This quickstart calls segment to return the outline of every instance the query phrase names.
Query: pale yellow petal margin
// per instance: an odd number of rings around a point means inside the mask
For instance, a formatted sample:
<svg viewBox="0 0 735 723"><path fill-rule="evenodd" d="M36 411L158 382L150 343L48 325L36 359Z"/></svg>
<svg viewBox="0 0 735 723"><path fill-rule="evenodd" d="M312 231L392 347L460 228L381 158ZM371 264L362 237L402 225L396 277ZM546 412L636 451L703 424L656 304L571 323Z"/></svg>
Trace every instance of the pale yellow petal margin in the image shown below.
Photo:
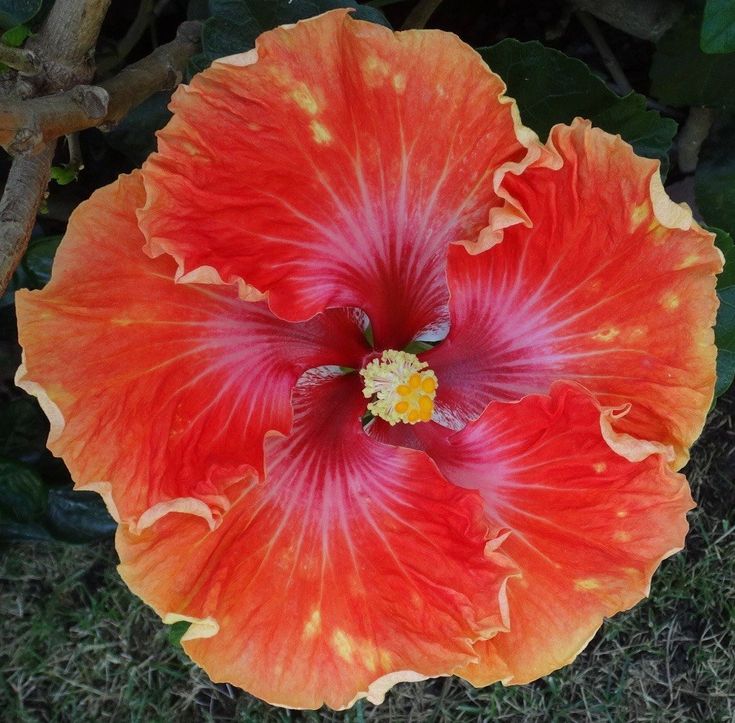
<svg viewBox="0 0 735 723"><path fill-rule="evenodd" d="M182 497L157 503L143 512L136 521L129 524L130 532L137 535L163 517L172 512L188 514L202 517L207 523L210 530L214 530L217 525L210 506L202 500L191 497Z"/></svg>
<svg viewBox="0 0 735 723"><path fill-rule="evenodd" d="M22 351L22 361L16 372L14 384L29 394L36 397L50 424L50 430L47 443L50 444L58 440L63 432L65 425L65 421L62 413L58 406L52 401L50 397L42 386L36 382L26 379L27 370L25 362L25 351Z"/></svg>
<svg viewBox="0 0 735 723"><path fill-rule="evenodd" d="M380 677L368 685L368 690L360 693L345 706L339 710L345 710L351 708L359 699L366 699L371 703L375 705L379 705L383 703L386 693L394 686L399 683L410 682L419 682L425 680L429 677L410 670L402 670L393 672Z"/></svg>
<svg viewBox="0 0 735 723"><path fill-rule="evenodd" d="M659 454L669 464L673 463L676 458L676 454L672 446L653 441L643 440L634 437L626 433L621 433L614 430L612 422L625 416L631 410L632 404L626 404L621 407L609 408L602 408L600 416L600 427L603 438L610 448L619 455L631 462L639 462L653 454Z"/></svg>
<svg viewBox="0 0 735 723"><path fill-rule="evenodd" d="M52 444L61 437L66 423L63 414L59 408L52 400L44 388L39 383L26 379L27 369L25 363L25 352L23 349L21 363L16 372L14 384L36 398L42 410L49 421L50 429L47 441L47 446ZM80 491L93 491L98 493L102 498L108 511L116 522L120 523L120 516L112 495L112 487L109 481L97 481L81 485L75 482L74 489Z"/></svg>
<svg viewBox="0 0 735 723"><path fill-rule="evenodd" d="M164 624L172 625L178 622L190 622L191 624L186 633L182 636L181 641L182 642L199 638L207 638L212 637L219 632L219 625L213 617L197 618L176 613L166 613L161 617Z"/></svg>
<svg viewBox="0 0 735 723"><path fill-rule="evenodd" d="M528 227L532 226L531 222L520 204L501 184L507 172L518 176L529 166L537 163L545 152L545 148L534 131L522 124L519 110L515 99L505 95L507 87L503 81L503 89L497 100L502 104L509 104L517 141L527 149L527 154L521 161L504 163L494 172L492 181L494 192L504 202L501 206L490 208L488 225L481 230L476 240L463 240L455 242L463 247L472 255L484 252L502 241L504 229L520 223ZM487 69L491 74L495 75L490 68Z"/></svg>

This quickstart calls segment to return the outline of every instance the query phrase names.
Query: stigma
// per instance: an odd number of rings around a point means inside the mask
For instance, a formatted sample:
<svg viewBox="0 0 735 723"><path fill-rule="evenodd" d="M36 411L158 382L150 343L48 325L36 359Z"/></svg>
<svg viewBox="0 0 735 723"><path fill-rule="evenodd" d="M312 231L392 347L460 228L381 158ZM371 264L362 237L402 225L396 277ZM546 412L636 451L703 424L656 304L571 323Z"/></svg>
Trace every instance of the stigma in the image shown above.
<svg viewBox="0 0 735 723"><path fill-rule="evenodd" d="M411 424L428 421L432 418L438 381L434 372L428 368L428 364L419 360L414 354L393 350L385 350L379 358L374 359L359 372L364 381L363 395L370 401L367 406L369 412L393 425L400 422Z"/></svg>

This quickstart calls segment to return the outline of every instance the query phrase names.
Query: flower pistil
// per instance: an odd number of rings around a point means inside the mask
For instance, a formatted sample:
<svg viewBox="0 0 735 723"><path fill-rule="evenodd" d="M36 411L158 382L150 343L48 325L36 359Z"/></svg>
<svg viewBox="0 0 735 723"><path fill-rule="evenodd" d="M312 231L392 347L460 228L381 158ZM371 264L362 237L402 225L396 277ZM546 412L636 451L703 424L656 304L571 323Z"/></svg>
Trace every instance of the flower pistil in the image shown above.
<svg viewBox="0 0 735 723"><path fill-rule="evenodd" d="M366 406L370 413L385 420L392 426L400 422L411 424L429 421L432 417L438 381L434 372L428 368L428 364L419 360L417 356L407 352L386 349L381 356L370 361L360 372L364 382L363 395L372 401Z"/></svg>

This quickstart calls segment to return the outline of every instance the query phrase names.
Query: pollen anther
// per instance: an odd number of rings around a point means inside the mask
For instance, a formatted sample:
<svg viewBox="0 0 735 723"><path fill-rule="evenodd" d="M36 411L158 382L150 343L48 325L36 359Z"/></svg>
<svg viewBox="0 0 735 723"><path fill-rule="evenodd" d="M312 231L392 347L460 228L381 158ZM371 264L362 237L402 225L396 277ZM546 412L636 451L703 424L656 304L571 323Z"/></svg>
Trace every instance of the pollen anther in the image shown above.
<svg viewBox="0 0 735 723"><path fill-rule="evenodd" d="M370 401L367 406L368 411L394 425L400 422L411 424L428 421L432 418L438 381L433 371L429 369L427 363L419 360L415 355L405 352L393 350L388 350L383 352L380 358L374 359L360 371L364 381L363 395Z"/></svg>

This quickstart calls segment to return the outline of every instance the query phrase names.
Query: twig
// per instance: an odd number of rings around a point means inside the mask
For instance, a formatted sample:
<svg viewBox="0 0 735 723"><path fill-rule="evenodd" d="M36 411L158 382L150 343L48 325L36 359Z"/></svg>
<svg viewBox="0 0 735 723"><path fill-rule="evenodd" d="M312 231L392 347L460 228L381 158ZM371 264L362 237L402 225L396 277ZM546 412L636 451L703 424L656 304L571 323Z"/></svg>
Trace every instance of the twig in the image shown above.
<svg viewBox="0 0 735 723"><path fill-rule="evenodd" d="M606 40L595 19L589 13L582 11L577 11L576 14L581 23L590 37L621 94L626 95L634 91L612 50Z"/></svg>
<svg viewBox="0 0 735 723"><path fill-rule="evenodd" d="M81 85L62 93L20 101L0 100L0 144L13 154L32 154L43 144L55 138L95 126L111 126L123 118L129 111L155 92L172 88L181 81L183 70L189 58L198 51L202 23L191 21L182 24L174 40L158 48L145 58L129 66L114 77L96 86Z"/></svg>
<svg viewBox="0 0 735 723"><path fill-rule="evenodd" d="M180 26L174 40L157 48L148 56L122 70L119 74L99 85L110 95L108 111L102 122L91 124L109 126L119 121L134 107L138 105L155 92L174 88L183 79L183 72L190 57L199 51L202 25L197 21L186 21Z"/></svg>
<svg viewBox="0 0 735 723"><path fill-rule="evenodd" d="M33 74L39 72L39 64L34 53L24 48L11 47L0 43L0 62L9 67L24 73Z"/></svg>
<svg viewBox="0 0 735 723"><path fill-rule="evenodd" d="M140 2L136 16L123 37L116 45L115 51L113 55L99 60L97 64L97 74L104 76L117 65L128 56L143 35L151 20L154 16L154 0L140 0Z"/></svg>
<svg viewBox="0 0 735 723"><path fill-rule="evenodd" d="M708 135L713 121L713 112L711 108L703 107L691 107L686 121L683 126L678 138L678 166L683 173L693 173L697 168L701 147Z"/></svg>
<svg viewBox="0 0 735 723"><path fill-rule="evenodd" d="M79 134L75 132L66 136L69 158L68 167L73 170L75 174L84 168L83 157L79 138Z"/></svg>
<svg viewBox="0 0 735 723"><path fill-rule="evenodd" d="M7 181L6 189L0 202L0 293L4 292L27 247L28 240L33 228L38 209L44 196L49 179L51 164L55 149L56 142L46 145L37 156L14 159Z"/></svg>
<svg viewBox="0 0 735 723"><path fill-rule="evenodd" d="M431 17L443 0L419 0L410 12L401 29L420 29L424 28Z"/></svg>
<svg viewBox="0 0 735 723"><path fill-rule="evenodd" d="M109 97L108 92L99 87L80 85L71 90L54 95L29 99L24 101L10 100L0 100L0 144L12 155L35 153L40 146L59 137L102 122L108 111Z"/></svg>
<svg viewBox="0 0 735 723"><path fill-rule="evenodd" d="M680 16L683 10L683 0L572 0L573 4L579 9L587 12L615 27L633 36L646 40L657 41L676 21Z"/></svg>

